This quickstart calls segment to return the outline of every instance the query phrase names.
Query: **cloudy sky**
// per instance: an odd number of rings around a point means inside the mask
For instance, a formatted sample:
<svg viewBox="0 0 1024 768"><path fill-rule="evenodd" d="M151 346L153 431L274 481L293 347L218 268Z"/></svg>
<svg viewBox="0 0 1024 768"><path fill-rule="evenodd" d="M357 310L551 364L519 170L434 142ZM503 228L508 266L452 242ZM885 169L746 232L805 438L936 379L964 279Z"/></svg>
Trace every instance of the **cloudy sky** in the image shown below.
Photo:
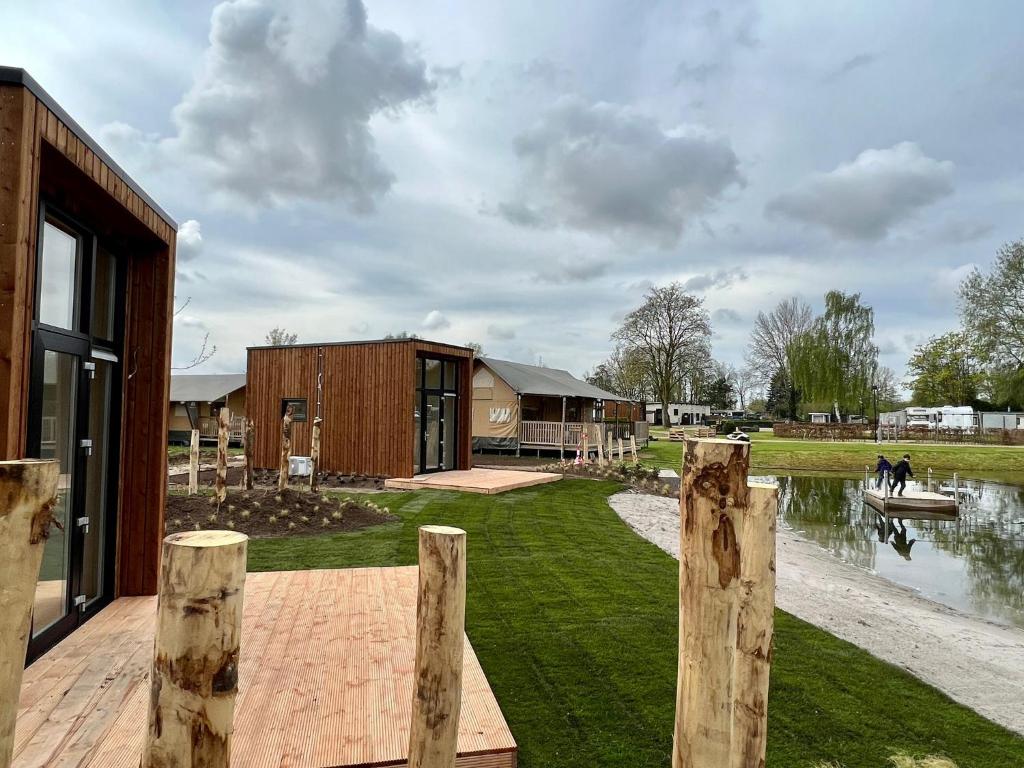
<svg viewBox="0 0 1024 768"><path fill-rule="evenodd" d="M235 0L227 2L7 1L0 15L0 63L26 68L180 223L177 302L191 301L175 320L175 365L188 361L207 332L219 351L200 371L242 371L246 353L272 326L285 326L305 341L375 338L401 330L456 343L478 341L488 354L584 371L608 355L610 332L650 285L679 280L704 296L713 320L715 357L739 364L754 314L795 293L820 308L826 289L858 290L874 308L883 362L901 373L911 346L956 324L955 286L973 264L988 265L1000 243L1024 236L1023 76L1020 36L1024 10L1017 2L954 3L658 2L417 2L393 0Z"/></svg>

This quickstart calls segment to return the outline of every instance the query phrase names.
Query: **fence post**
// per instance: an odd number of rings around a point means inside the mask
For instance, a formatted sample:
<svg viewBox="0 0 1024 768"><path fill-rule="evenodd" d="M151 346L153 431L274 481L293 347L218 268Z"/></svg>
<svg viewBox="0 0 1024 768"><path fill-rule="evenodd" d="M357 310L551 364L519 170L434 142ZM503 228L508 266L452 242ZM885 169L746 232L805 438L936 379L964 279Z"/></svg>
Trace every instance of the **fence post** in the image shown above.
<svg viewBox="0 0 1024 768"><path fill-rule="evenodd" d="M217 450L216 465L215 491L218 504L222 503L226 500L227 492L226 478L227 474L227 455L230 430L230 410L225 407L220 409L218 416Z"/></svg>
<svg viewBox="0 0 1024 768"><path fill-rule="evenodd" d="M931 467L927 467L927 488L926 490L930 493L933 489L933 471Z"/></svg>
<svg viewBox="0 0 1024 768"><path fill-rule="evenodd" d="M290 471L291 441L292 416L293 410L291 405L288 405L282 419L281 448L278 484L278 490L282 491L287 488Z"/></svg>
<svg viewBox="0 0 1024 768"><path fill-rule="evenodd" d="M623 442L621 437L618 437L617 439L618 459L619 463L624 462L624 455Z"/></svg>
<svg viewBox="0 0 1024 768"><path fill-rule="evenodd" d="M198 493L199 455L200 442L199 441L200 434L198 429L192 429L191 434L189 461L189 478L188 495L194 495Z"/></svg>
<svg viewBox="0 0 1024 768"><path fill-rule="evenodd" d="M12 761L17 713L35 595L45 544L53 517L60 466L55 461L21 460L0 462L0 586L0 658L0 766L7 768Z"/></svg>
<svg viewBox="0 0 1024 768"><path fill-rule="evenodd" d="M609 429L607 432L607 458L609 463L612 463L614 461L613 438L613 429Z"/></svg>
<svg viewBox="0 0 1024 768"><path fill-rule="evenodd" d="M605 455L604 451L603 442L600 432L599 431L597 442L597 446L598 462L599 466L603 466L606 464L605 459Z"/></svg>
<svg viewBox="0 0 1024 768"><path fill-rule="evenodd" d="M243 474L243 486L244 490L252 490L254 486L254 461L255 439L255 426L253 420L247 418L245 422L244 441L244 448L245 464Z"/></svg>
<svg viewBox="0 0 1024 768"><path fill-rule="evenodd" d="M634 464L638 463L637 448L635 437L631 432L629 439L630 443L630 448Z"/></svg>
<svg viewBox="0 0 1024 768"><path fill-rule="evenodd" d="M238 532L209 530L171 534L163 542L147 731L140 768L228 768L238 670L247 544L247 536Z"/></svg>
<svg viewBox="0 0 1024 768"><path fill-rule="evenodd" d="M313 420L310 455L311 463L310 486L310 492L314 493L318 492L319 478L318 479L320 454L321 434L321 427L322 419L318 415Z"/></svg>
<svg viewBox="0 0 1024 768"><path fill-rule="evenodd" d="M775 527L777 487L748 483L749 444L723 440L688 440L682 470L680 513L679 656L673 768L743 768L765 764L768 686L773 632Z"/></svg>
<svg viewBox="0 0 1024 768"><path fill-rule="evenodd" d="M419 529L419 569L415 663L408 768L453 768L456 758L459 717L461 708L466 588L466 533L461 529L444 526L424 526Z"/></svg>

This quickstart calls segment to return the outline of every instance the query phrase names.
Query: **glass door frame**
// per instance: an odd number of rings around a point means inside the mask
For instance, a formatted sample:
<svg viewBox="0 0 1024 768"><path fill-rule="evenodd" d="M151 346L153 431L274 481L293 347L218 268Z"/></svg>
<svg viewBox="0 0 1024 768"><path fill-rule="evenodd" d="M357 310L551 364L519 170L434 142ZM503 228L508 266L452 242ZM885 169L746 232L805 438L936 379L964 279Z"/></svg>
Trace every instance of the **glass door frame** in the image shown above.
<svg viewBox="0 0 1024 768"><path fill-rule="evenodd" d="M73 485L68 519L70 531L66 531L68 551L68 584L65 616L29 640L27 663L32 662L113 600L116 590L117 535L121 446L121 432L127 269L122 247L101 241L95 231L41 199L37 227L36 269L26 436L26 455L37 458L41 452L44 365L46 351L75 355L78 359L75 405ZM93 438L102 425L89 425L92 377L86 364L96 360L109 364L111 380L107 410L107 439L104 446L106 470L102 477L106 489L102 507L101 555L100 595L80 606L73 605L76 595L84 594L85 533L75 519L86 514L86 495L88 491L88 454L81 446L81 440ZM79 236L80 248L76 270L74 328L68 330L39 322L42 254L45 222L55 219L59 227ZM101 245L114 260L113 311L112 340L92 337L92 317L96 286L97 253Z"/></svg>
<svg viewBox="0 0 1024 768"><path fill-rule="evenodd" d="M427 353L417 354L414 375L418 373L418 379L414 383L416 406L420 414L418 433L414 438L418 441L420 462L414 469L414 474L428 474L451 470L445 466L447 453L455 457L452 469L457 468L459 433L458 427L460 394L458 389L459 379L460 359ZM439 401L438 445L437 466L433 468L426 468L428 423L427 406L429 397L437 397ZM440 363L440 387L426 387L426 364L427 359ZM454 419L454 445L446 446L444 438L448 418ZM448 363L451 363L455 381L449 386L445 372ZM448 400L454 400L453 414L448 415L446 405Z"/></svg>

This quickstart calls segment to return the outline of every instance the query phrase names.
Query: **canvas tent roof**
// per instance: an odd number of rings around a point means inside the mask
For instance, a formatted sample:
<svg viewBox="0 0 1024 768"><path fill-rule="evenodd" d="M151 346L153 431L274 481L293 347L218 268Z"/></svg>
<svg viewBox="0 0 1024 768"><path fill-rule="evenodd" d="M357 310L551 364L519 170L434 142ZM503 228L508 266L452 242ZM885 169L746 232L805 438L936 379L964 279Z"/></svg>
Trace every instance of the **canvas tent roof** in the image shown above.
<svg viewBox="0 0 1024 768"><path fill-rule="evenodd" d="M175 374L171 376L170 397L170 402L214 402L223 398L228 394L246 385L246 374Z"/></svg>
<svg viewBox="0 0 1024 768"><path fill-rule="evenodd" d="M486 365L515 391L522 394L553 396L579 397L627 402L627 398L609 392L576 378L566 370L530 365L486 357L476 358Z"/></svg>

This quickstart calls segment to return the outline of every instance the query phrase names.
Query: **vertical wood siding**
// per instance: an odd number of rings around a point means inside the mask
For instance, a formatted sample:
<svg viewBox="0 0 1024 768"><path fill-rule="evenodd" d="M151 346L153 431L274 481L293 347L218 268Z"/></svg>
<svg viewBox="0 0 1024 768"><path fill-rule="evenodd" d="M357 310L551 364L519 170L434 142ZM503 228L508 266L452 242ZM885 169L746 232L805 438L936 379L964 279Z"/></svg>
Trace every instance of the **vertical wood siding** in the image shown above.
<svg viewBox="0 0 1024 768"><path fill-rule="evenodd" d="M21 85L0 85L0 396L7 405L0 414L0 454L7 459L23 458L27 450L27 415L34 301L39 199L44 192L69 214L78 216L99 235L117 240L128 259L120 476L118 520L117 585L119 595L156 594L166 486L166 429L173 302L175 227L154 210L42 102Z"/></svg>
<svg viewBox="0 0 1024 768"><path fill-rule="evenodd" d="M459 468L469 469L471 458L471 422L472 416L471 351L463 348L414 340L249 349L247 377L247 408L257 427L255 462L261 469L278 466L280 447L280 406L283 398L304 397L308 400L309 422L295 425L293 436L293 454L308 455L311 423L316 411L317 354L322 351L322 419L321 466L325 471L407 478L413 473L413 457L415 390L414 375L417 352L457 359L460 365Z"/></svg>

